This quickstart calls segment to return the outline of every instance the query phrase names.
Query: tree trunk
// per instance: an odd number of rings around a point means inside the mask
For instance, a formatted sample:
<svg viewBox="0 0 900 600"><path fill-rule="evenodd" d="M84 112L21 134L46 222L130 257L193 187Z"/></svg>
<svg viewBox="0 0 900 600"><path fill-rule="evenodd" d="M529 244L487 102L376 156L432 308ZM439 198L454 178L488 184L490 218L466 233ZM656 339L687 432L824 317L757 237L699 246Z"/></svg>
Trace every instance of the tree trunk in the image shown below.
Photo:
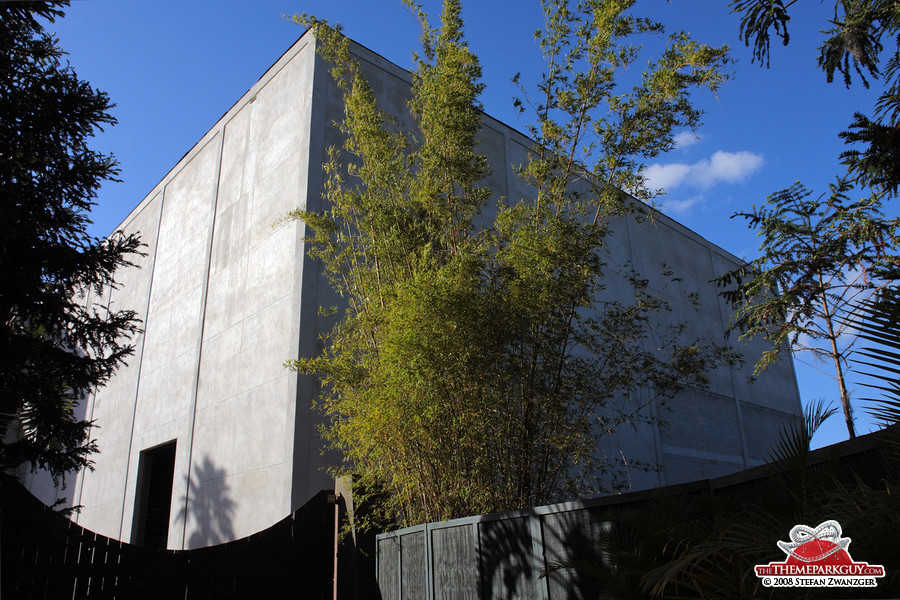
<svg viewBox="0 0 900 600"><path fill-rule="evenodd" d="M841 355L838 349L833 324L833 314L830 312L825 293L822 292L824 312L824 317L828 331L828 338L831 344L831 355L834 361L837 381L839 386L841 402L847 428L851 439L856 437L851 410L849 393L846 387L844 374L841 362Z"/></svg>

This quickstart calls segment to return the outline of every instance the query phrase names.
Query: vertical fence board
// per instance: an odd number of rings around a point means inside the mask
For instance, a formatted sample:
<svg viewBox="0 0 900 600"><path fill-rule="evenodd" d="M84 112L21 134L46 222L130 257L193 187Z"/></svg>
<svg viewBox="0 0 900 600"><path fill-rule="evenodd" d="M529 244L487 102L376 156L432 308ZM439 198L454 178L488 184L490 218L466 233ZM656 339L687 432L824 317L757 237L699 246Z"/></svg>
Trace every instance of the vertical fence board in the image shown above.
<svg viewBox="0 0 900 600"><path fill-rule="evenodd" d="M537 598L537 581L539 573L533 561L533 544L529 518L521 517L501 520L487 521L478 524L479 559L481 578L481 598L488 600L505 600L510 597Z"/></svg>
<svg viewBox="0 0 900 600"><path fill-rule="evenodd" d="M587 562L595 561L602 562L602 550L598 542L602 534L603 523L598 514L585 509L581 509L547 515L543 516L544 545L548 564L576 560ZM577 569L561 569L552 573L548 578L549 596L551 600L567 598L577 599L598 597L601 592L598 579L585 574Z"/></svg>
<svg viewBox="0 0 900 600"><path fill-rule="evenodd" d="M401 600L400 589L400 549L399 538L391 536L378 541L376 548L377 557L376 574L381 593L381 600Z"/></svg>
<svg viewBox="0 0 900 600"><path fill-rule="evenodd" d="M427 563L425 529L409 533L400 537L400 554L401 572L400 591L402 600L427 600L427 579L426 575Z"/></svg>
<svg viewBox="0 0 900 600"><path fill-rule="evenodd" d="M459 526L431 529L433 576L432 580L434 600L477 600L479 595L477 583L477 558L471 530L475 527L473 523Z"/></svg>
<svg viewBox="0 0 900 600"><path fill-rule="evenodd" d="M333 493L322 491L293 514L263 532L222 545L186 551L150 549L120 542L86 530L44 506L17 484L9 482L0 496L0 536L3 576L0 580L2 597L18 600L92 600L110 598L166 600L202 600L307 598L311 600L325 600L331 598L334 514Z"/></svg>

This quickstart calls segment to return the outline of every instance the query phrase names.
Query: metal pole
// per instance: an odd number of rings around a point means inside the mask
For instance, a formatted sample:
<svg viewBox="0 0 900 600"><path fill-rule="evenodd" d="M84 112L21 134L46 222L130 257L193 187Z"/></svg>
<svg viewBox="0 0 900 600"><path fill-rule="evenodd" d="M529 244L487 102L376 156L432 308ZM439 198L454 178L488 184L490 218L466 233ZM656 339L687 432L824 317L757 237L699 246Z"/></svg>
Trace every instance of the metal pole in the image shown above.
<svg viewBox="0 0 900 600"><path fill-rule="evenodd" d="M339 495L334 495L334 540L333 571L333 600L338 600L338 568L339 518L340 510Z"/></svg>

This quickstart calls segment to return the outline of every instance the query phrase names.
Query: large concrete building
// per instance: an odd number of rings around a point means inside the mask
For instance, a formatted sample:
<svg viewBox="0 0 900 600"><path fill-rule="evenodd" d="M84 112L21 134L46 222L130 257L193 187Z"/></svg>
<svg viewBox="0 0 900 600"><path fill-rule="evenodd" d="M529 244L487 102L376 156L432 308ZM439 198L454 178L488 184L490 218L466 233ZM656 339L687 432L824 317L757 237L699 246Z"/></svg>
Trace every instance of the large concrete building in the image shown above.
<svg viewBox="0 0 900 600"><path fill-rule="evenodd" d="M120 225L124 232L140 232L147 255L119 276L121 287L91 301L116 309L133 308L144 321L144 334L136 338L136 353L108 384L87 400L84 409L100 448L94 470L80 473L62 494L81 508L78 523L106 536L175 548L199 547L249 535L283 518L320 489L332 487L316 426L321 418L310 408L315 382L283 368L285 359L316 353L319 335L329 327L316 309L337 302L318 265L305 252L303 223L279 220L292 208L318 209L326 146L340 142L332 123L342 117L341 99L311 34L303 35L172 169ZM643 425L617 440L628 456L662 466L661 472L634 472L630 483L638 488L717 476L763 462L780 426L802 413L791 361L778 362L752 385L747 378L763 347L745 346L747 367L713 373L708 390L690 390L676 398L663 418L669 426ZM709 280L740 262L733 256L662 215L640 224L624 219L614 233L610 265L632 263L672 303L675 318L688 320L692 332L720 342L730 315ZM512 168L527 160L528 138L485 115L479 150L488 156L493 171L486 182L497 197L527 197L529 193ZM353 47L384 109L403 114L410 84L410 74L360 46ZM656 275L663 259L683 280L664 288ZM34 491L48 501L57 493L31 475L23 475ZM698 292L704 311L698 314L686 297Z"/></svg>

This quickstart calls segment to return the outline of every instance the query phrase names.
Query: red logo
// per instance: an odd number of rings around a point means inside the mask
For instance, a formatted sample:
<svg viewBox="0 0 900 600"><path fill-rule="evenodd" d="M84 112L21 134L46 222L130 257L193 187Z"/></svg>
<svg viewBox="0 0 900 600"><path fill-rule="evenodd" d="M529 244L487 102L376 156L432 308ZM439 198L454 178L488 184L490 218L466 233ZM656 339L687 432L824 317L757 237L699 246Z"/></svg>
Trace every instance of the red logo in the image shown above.
<svg viewBox="0 0 900 600"><path fill-rule="evenodd" d="M772 562L767 565L756 565L755 571L765 587L876 587L876 579L884 576L883 566L853 561L847 549L852 539L842 536L841 526L837 521L829 520L814 528L804 525L797 525L790 530L790 542L778 541L777 545L787 556L785 562Z"/></svg>

